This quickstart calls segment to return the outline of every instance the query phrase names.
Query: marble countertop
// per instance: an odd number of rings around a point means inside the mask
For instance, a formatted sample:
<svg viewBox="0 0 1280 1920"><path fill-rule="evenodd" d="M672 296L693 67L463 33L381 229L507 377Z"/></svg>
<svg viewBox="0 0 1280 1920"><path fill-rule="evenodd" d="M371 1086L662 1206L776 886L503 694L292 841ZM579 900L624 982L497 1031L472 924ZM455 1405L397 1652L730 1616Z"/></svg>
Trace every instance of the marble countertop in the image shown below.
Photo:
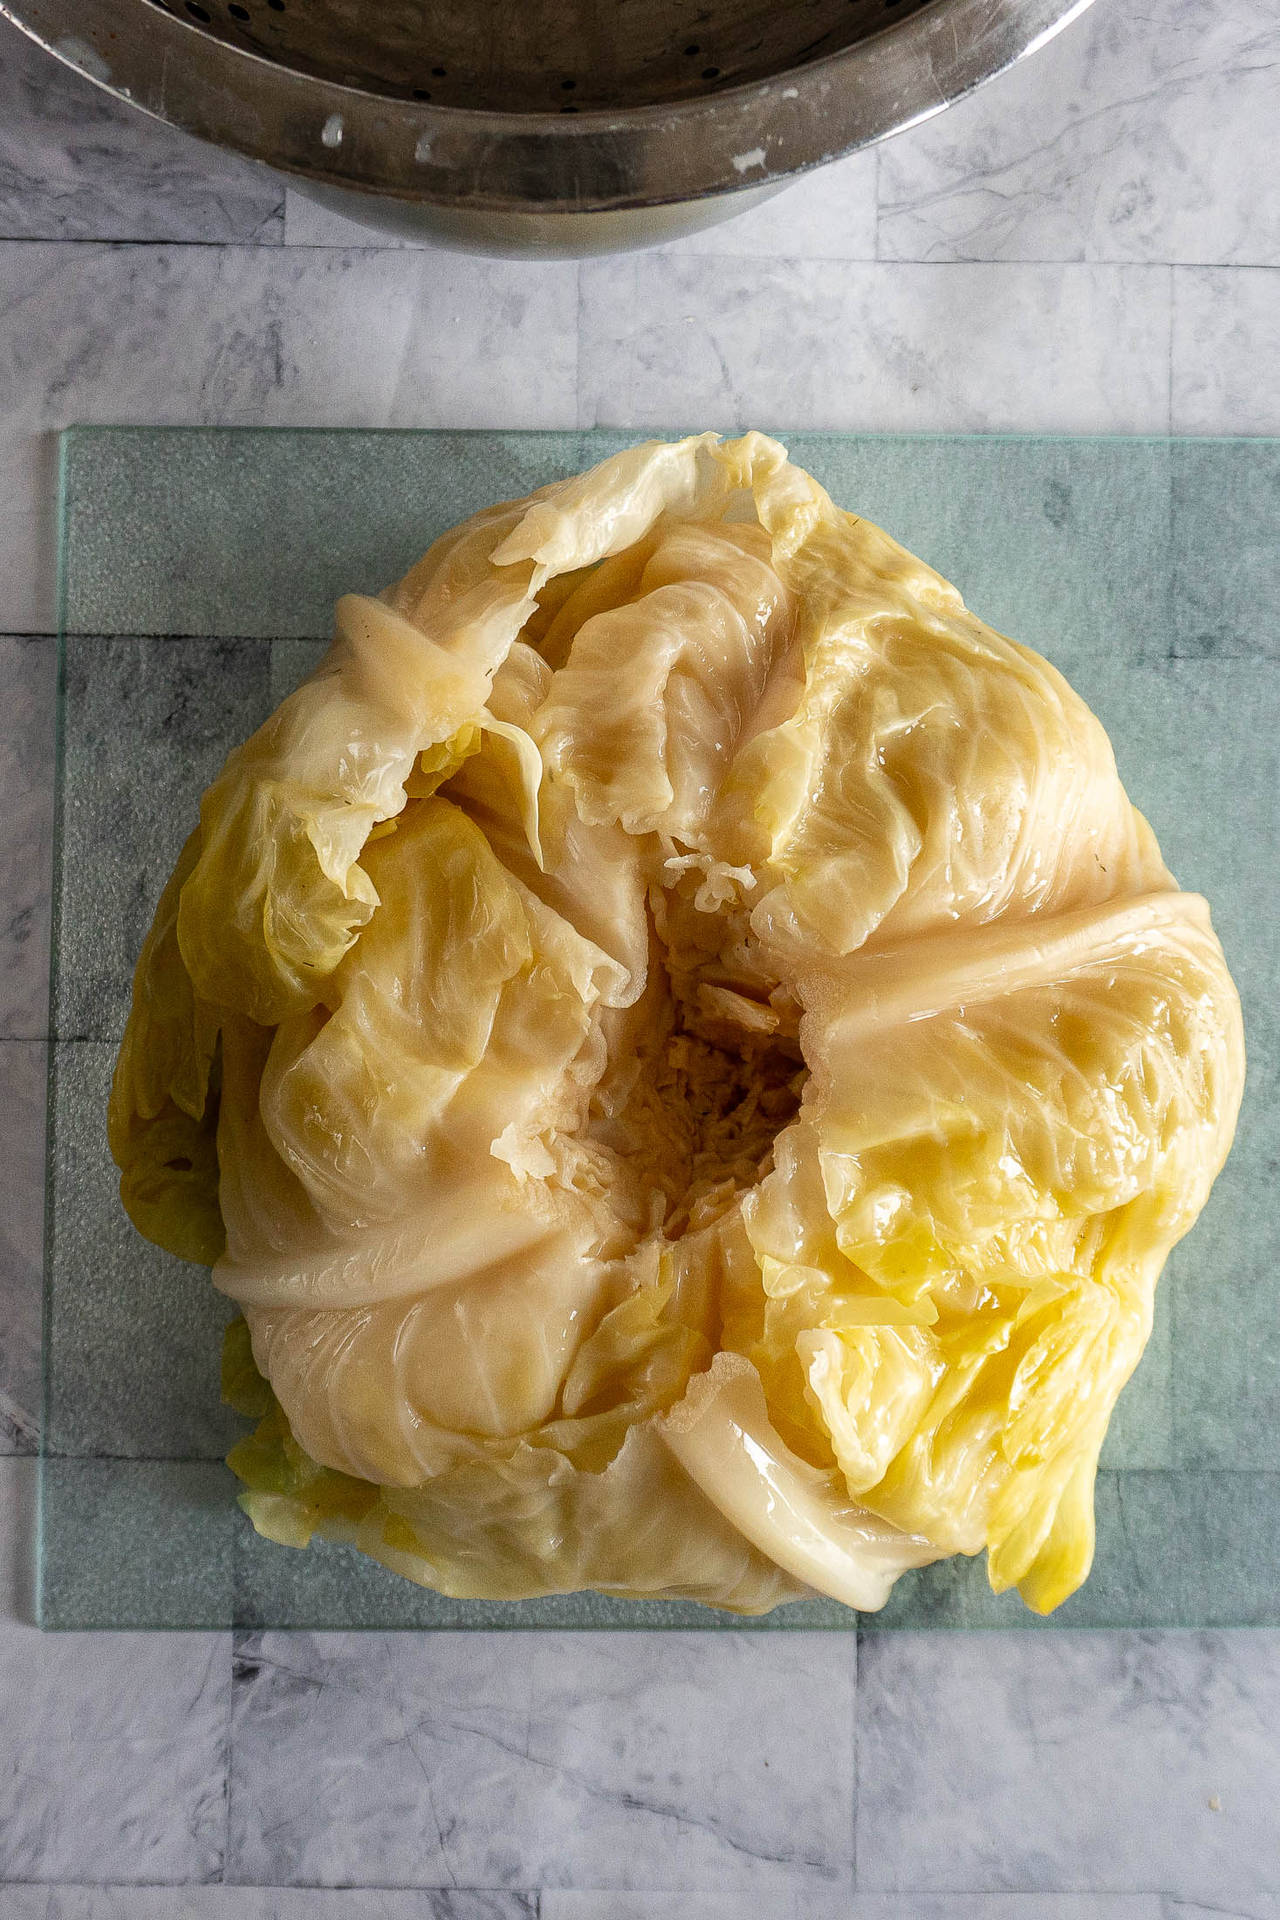
<svg viewBox="0 0 1280 1920"><path fill-rule="evenodd" d="M1280 10L1269 0L1099 0L1061 38L942 117L816 175L724 228L643 254L578 263L505 263L395 246L320 211L276 180L131 115L0 30L0 1145L6 1176L0 1222L0 1920L536 1920L1067 1920L1280 1919L1280 1634L649 1635L41 1635L29 1623L38 1395L53 694L52 434L70 421L485 426L748 426L1280 434Z"/></svg>

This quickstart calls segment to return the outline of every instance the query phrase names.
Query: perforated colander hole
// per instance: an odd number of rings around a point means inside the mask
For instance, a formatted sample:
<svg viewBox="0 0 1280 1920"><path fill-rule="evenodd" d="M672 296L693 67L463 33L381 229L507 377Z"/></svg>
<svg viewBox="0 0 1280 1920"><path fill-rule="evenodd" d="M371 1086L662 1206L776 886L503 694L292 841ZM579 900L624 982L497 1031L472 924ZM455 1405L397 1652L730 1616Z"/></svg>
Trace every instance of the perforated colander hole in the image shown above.
<svg viewBox="0 0 1280 1920"><path fill-rule="evenodd" d="M560 84L563 91L572 91L577 88L577 80L571 77L567 77L562 80Z"/></svg>
<svg viewBox="0 0 1280 1920"><path fill-rule="evenodd" d="M696 43L685 46L684 53L687 57L696 57L701 51L701 47Z"/></svg>
<svg viewBox="0 0 1280 1920"><path fill-rule="evenodd" d="M235 19L242 22L249 22L251 17L248 8L238 4L229 4L228 13Z"/></svg>
<svg viewBox="0 0 1280 1920"><path fill-rule="evenodd" d="M286 10L286 0L267 0L267 4L270 10L281 13Z"/></svg>
<svg viewBox="0 0 1280 1920"><path fill-rule="evenodd" d="M198 4L198 0L185 0L186 11L194 18L203 23L207 24L211 22L211 15L202 5Z"/></svg>
<svg viewBox="0 0 1280 1920"><path fill-rule="evenodd" d="M579 112L578 105L571 103L567 103L562 105L559 111L563 114L575 114Z"/></svg>
<svg viewBox="0 0 1280 1920"><path fill-rule="evenodd" d="M425 88L417 87L412 90L412 97L416 100L425 102L429 102L432 97L431 91Z"/></svg>
<svg viewBox="0 0 1280 1920"><path fill-rule="evenodd" d="M703 69L701 77L705 80L711 81L721 77L721 69L713 65Z"/></svg>
<svg viewBox="0 0 1280 1920"><path fill-rule="evenodd" d="M433 76L437 78L443 78L447 77L447 69L443 66L434 66L431 70Z"/></svg>

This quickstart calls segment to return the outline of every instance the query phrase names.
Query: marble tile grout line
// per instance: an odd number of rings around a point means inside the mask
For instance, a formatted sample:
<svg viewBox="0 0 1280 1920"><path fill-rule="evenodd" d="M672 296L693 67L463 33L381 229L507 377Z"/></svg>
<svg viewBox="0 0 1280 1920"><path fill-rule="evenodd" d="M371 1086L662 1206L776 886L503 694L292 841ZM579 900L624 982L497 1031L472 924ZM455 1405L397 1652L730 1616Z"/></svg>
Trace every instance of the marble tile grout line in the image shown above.
<svg viewBox="0 0 1280 1920"><path fill-rule="evenodd" d="M60 250L127 250L140 247L172 249L193 252L205 251L228 252L237 250L252 253L274 254L283 252L283 243L255 240L244 237L228 240L189 236L178 237L156 236L93 235L59 236L6 233L0 229L0 245L7 247L56 247ZM382 251L394 250L373 242L369 250Z"/></svg>
<svg viewBox="0 0 1280 1920"><path fill-rule="evenodd" d="M871 252L809 250L789 256L770 249L730 254L694 245L682 245L677 254L660 245L617 256L625 260L660 258L781 266L797 263L834 267L926 268L933 271L985 268L998 275L1021 268L1055 268L1104 273L1139 270L1194 273L1209 271L1225 276L1280 274L1280 264L1265 260L1216 261L1210 256L1172 260L1118 256L1097 258L1053 252L992 256L977 253L939 258L928 254L890 255L877 248ZM46 236L0 233L0 246L7 248L58 248L59 252L128 252L134 250L274 257L285 255L286 249L267 242L160 237L81 236L53 240ZM286 251L291 260L303 256L404 256L412 262L426 257L448 263L463 258L483 261L496 268L537 269L584 263L552 259L517 259L479 254L461 256L442 247L400 245L373 236L367 241L304 241L290 244ZM613 257L591 255L585 261Z"/></svg>
<svg viewBox="0 0 1280 1920"><path fill-rule="evenodd" d="M287 248L248 240L175 239L140 236L135 238L82 236L53 240L43 236L0 234L0 247L18 249L57 249L60 257L72 253L122 253L143 250L154 253L244 255L266 259L295 260L302 256L403 256L408 263L431 259L444 263L479 262L497 270L535 271L575 265L580 276L583 265L667 258L779 267L802 263L815 266L923 269L943 273L981 268L1000 276L1021 268L1048 268L1113 275L1124 272L1213 273L1225 276L1280 275L1280 264L1268 261L1217 261L1210 257L1172 260L1130 257L1088 258L1053 251L994 257L978 253L940 258L928 255L888 255L881 250L824 252L810 249L788 255L771 248L730 254L715 248L682 244L678 252L660 245L617 256L588 255L579 260L529 258L457 253L441 247L405 247L373 236L367 241L297 242Z"/></svg>

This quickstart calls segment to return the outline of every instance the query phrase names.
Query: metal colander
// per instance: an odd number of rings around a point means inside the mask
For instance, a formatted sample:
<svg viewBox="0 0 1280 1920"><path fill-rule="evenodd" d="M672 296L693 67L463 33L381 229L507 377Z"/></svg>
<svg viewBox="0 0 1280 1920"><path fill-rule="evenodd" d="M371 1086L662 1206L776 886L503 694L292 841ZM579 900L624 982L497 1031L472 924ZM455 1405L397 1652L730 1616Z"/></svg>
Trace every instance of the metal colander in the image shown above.
<svg viewBox="0 0 1280 1920"><path fill-rule="evenodd" d="M571 251L648 240L712 220L784 184L789 177L931 114L1067 24L1090 0L0 0L0 10L67 62L160 118L298 176L315 192L384 225L431 228L463 242Z"/></svg>
<svg viewBox="0 0 1280 1920"><path fill-rule="evenodd" d="M502 0L487 6L472 0L412 0L271 0L155 0L168 12L193 20L209 35L302 73L391 98L471 110L549 114L601 110L611 113L698 99L733 86L759 82L865 39L893 19L918 11L924 0L804 0L796 5L761 4L759 0L722 0L708 7L693 0L651 0L640 6L624 0Z"/></svg>

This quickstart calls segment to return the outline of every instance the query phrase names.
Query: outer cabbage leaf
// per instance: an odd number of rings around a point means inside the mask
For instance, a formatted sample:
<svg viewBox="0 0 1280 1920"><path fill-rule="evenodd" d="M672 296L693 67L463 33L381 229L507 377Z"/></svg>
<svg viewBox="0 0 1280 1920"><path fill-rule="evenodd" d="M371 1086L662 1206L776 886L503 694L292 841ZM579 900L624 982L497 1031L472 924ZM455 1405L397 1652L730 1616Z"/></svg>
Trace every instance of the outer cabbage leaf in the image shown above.
<svg viewBox="0 0 1280 1920"><path fill-rule="evenodd" d="M254 1376L269 1404L256 1429L233 1449L228 1462L246 1487L240 1502L260 1533L283 1544L302 1548L315 1536L350 1543L416 1583L459 1598L519 1598L596 1588L608 1592L699 1600L742 1614L760 1614L806 1590L724 1518L661 1440L649 1416L676 1398L695 1358L685 1329L660 1321L666 1293L650 1288L618 1305L579 1353L570 1377L572 1414L508 1441L442 1434L439 1470L418 1487L382 1486L316 1463L298 1444L264 1377ZM245 1379L243 1322L227 1330L227 1368L241 1411L255 1412L259 1404Z"/></svg>
<svg viewBox="0 0 1280 1920"><path fill-rule="evenodd" d="M278 1540L339 1537L443 1592L511 1597L576 1589L681 1594L752 1613L813 1588L875 1607L903 1568L986 1547L991 1581L1049 1609L1088 1572L1095 1463L1112 1405L1148 1337L1153 1289L1168 1250L1193 1221L1228 1147L1244 1073L1237 1000L1201 901L1179 894L1122 788L1103 729L1052 667L970 616L953 588L876 528L840 511L774 440L655 442L454 528L381 600L345 599L327 660L226 766L208 794L142 955L109 1118L126 1203L144 1233L215 1270L247 1318L228 1344L226 1391L260 1425L232 1455L255 1525Z"/></svg>
<svg viewBox="0 0 1280 1920"><path fill-rule="evenodd" d="M1170 883L1152 833L1122 791L1109 742L1097 719L1049 663L986 627L964 609L953 589L871 526L834 513L819 520L786 575L802 613L799 637L805 660L804 692L777 727L758 733L735 769L733 786L749 799L779 881L755 909L757 931L803 954L816 939L834 954L849 954L866 943L962 922L983 923L1009 912L1052 912Z"/></svg>
<svg viewBox="0 0 1280 1920"><path fill-rule="evenodd" d="M219 1069L217 1014L196 994L178 953L177 918L182 890L200 855L200 833L198 828L188 839L164 891L136 968L130 1013L114 1073L108 1120L113 1152L121 1171L121 1196L130 1217L146 1237L193 1262L210 1265L223 1251L225 1235L219 1200L219 1173L215 1142Z"/></svg>
<svg viewBox="0 0 1280 1920"><path fill-rule="evenodd" d="M1051 1609L1087 1574L1093 1547L1091 1484L1110 1412L1148 1337L1155 1283L1169 1250L1195 1220L1230 1144L1244 1063L1237 1002L1201 901L1167 894L1141 903L1063 917L1038 955L1004 937L950 944L905 971L892 954L868 959L846 1015L829 1026L815 1058L811 1108L829 1217L841 1255L889 1301L937 1319L931 1325L850 1325L837 1286L828 1285L795 1342L811 1407L821 1418L852 1492L872 1510L955 1551L988 1549L993 1586L1018 1585L1031 1605ZM755 1217L767 1241L785 1231L787 1166L763 1186ZM811 1256L837 1272L828 1244Z"/></svg>

